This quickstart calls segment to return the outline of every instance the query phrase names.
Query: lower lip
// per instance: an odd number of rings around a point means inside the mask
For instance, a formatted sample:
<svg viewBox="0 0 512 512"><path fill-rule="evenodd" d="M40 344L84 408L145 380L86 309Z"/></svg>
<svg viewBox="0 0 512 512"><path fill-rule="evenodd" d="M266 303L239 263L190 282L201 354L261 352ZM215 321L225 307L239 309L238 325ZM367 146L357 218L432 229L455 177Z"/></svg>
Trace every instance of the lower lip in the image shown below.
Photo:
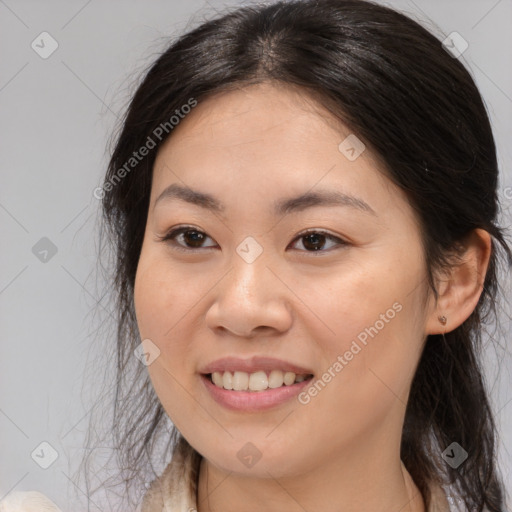
<svg viewBox="0 0 512 512"><path fill-rule="evenodd" d="M238 391L228 390L219 387L213 384L208 376L201 374L201 379L215 401L221 405L229 409L239 411L260 411L272 408L282 404L294 398L307 386L311 383L312 378L287 386L285 385L278 388L263 390L265 391Z"/></svg>

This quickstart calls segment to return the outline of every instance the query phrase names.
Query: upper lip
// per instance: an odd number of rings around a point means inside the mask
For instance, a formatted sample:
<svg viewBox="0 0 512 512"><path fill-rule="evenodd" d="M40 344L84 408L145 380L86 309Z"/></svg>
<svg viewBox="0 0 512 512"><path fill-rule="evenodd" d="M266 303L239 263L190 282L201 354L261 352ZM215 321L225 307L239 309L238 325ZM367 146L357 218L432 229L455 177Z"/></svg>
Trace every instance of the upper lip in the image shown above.
<svg viewBox="0 0 512 512"><path fill-rule="evenodd" d="M267 357L255 356L248 359L244 359L233 357L228 357L219 359L212 362L203 367L199 372L203 374L209 374L214 372L237 371L241 371L249 373L253 373L259 371L265 371L280 370L284 372L293 372L297 375L313 375L312 371L303 367L278 359Z"/></svg>

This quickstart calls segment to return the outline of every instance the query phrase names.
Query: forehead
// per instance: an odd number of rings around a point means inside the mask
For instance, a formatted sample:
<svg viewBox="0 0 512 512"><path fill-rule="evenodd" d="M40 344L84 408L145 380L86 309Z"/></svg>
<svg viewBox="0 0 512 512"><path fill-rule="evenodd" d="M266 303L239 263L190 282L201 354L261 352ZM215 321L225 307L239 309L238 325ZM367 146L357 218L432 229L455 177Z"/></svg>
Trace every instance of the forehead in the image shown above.
<svg viewBox="0 0 512 512"><path fill-rule="evenodd" d="M164 145L179 145L184 148L204 143L210 140L221 146L225 146L256 141L260 138L270 137L280 134L288 134L288 140L294 140L298 134L301 138L320 130L325 133L329 128L338 134L343 133L349 134L348 129L305 91L295 86L261 83L218 93L200 101L190 114L186 116L174 130Z"/></svg>
<svg viewBox="0 0 512 512"><path fill-rule="evenodd" d="M268 197L269 192L279 197L303 193L317 186L329 187L359 195L365 194L369 202L390 201L389 194L400 193L382 172L382 165L368 147L352 162L340 150L340 143L353 135L348 128L307 94L294 87L283 87L266 84L258 84L214 95L199 103L177 126L159 150L154 168L152 202L171 182L211 192L218 197L224 195L249 197Z"/></svg>

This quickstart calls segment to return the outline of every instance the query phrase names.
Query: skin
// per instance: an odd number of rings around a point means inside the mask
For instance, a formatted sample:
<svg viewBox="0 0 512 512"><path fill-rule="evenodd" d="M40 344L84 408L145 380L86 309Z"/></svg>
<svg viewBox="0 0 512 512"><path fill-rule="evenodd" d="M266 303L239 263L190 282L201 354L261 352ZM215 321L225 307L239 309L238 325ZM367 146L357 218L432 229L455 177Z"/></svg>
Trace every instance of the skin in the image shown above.
<svg viewBox="0 0 512 512"><path fill-rule="evenodd" d="M219 94L200 103L177 127L157 153L146 230L135 282L136 315L142 339L151 339L161 353L148 368L154 388L167 414L186 439L203 457L199 474L198 511L323 511L425 511L423 499L400 459L400 441L409 388L427 335L453 330L469 316L477 304L490 253L490 236L479 229L469 239L462 264L439 280L439 297L436 303L428 290L420 227L405 194L386 177L382 164L369 147L352 162L337 147L351 132L298 89L265 83ZM218 405L205 389L198 372L204 365L224 356L272 356L311 369L317 379L349 349L353 341L397 302L401 308L307 405L294 400L264 412L235 412ZM367 202L376 215L348 206L317 206L287 215L275 216L272 211L273 201L321 189L344 191ZM176 199L154 202L164 189L174 183L214 195L226 208L221 214ZM181 235L173 242L160 240L171 228L189 225L205 234L203 245ZM235 248L250 235L264 250L252 264L241 258ZM324 230L347 243L326 238L314 252L300 234L308 228ZM248 441L256 446L262 457L252 468L242 464L236 454ZM445 327L438 320L439 314L449 318Z"/></svg>

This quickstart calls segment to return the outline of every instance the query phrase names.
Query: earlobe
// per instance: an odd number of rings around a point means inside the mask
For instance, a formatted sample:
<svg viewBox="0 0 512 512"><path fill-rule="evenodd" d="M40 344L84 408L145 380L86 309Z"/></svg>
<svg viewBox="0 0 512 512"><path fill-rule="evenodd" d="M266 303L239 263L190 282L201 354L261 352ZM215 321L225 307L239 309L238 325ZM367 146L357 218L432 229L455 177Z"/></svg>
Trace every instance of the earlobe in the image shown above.
<svg viewBox="0 0 512 512"><path fill-rule="evenodd" d="M491 236L487 231L480 229L474 229L461 243L465 250L457 256L457 261L447 272L446 278L441 284L437 301L428 315L426 327L426 334L442 334L452 331L458 327L469 317L476 307L482 292L492 248Z"/></svg>

